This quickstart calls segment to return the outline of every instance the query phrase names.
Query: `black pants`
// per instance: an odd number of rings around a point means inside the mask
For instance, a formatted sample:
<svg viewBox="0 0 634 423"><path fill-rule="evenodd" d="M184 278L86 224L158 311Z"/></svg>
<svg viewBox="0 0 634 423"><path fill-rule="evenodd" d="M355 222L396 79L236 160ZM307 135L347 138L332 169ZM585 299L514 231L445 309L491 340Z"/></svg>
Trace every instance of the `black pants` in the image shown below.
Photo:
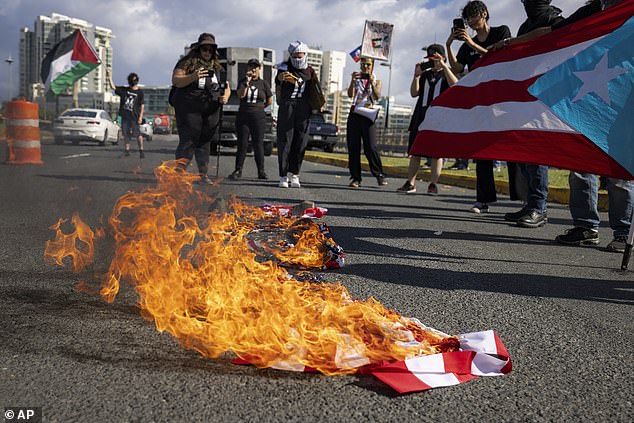
<svg viewBox="0 0 634 423"><path fill-rule="evenodd" d="M483 203L491 203L497 201L496 191L494 179L493 166L493 161L487 160L476 160L476 201Z"/></svg>
<svg viewBox="0 0 634 423"><path fill-rule="evenodd" d="M259 112L239 112L236 119L237 141L237 150L235 166L235 171L241 171L243 167L247 152L249 137L251 137L255 160L259 175L264 172L264 148L265 116L264 111Z"/></svg>
<svg viewBox="0 0 634 423"><path fill-rule="evenodd" d="M307 144L309 123L311 111L310 107L306 100L282 101L279 107L278 113L277 130L277 141L279 172L280 177L285 177L289 172L295 175L299 175Z"/></svg>
<svg viewBox="0 0 634 423"><path fill-rule="evenodd" d="M363 141L363 150L368 162L372 175L376 177L383 176L383 170L380 155L376 143L376 128L374 123L369 119L354 113L350 113L347 122L347 134L346 138L348 151L348 162L351 179L361 182L361 146Z"/></svg>
<svg viewBox="0 0 634 423"><path fill-rule="evenodd" d="M210 144L213 137L218 129L220 114L220 107L219 103L199 103L201 104L190 105L179 107L176 111L176 118L179 137L179 143L175 152L176 159L187 158L190 162L195 155L199 173L207 175L208 167L210 152Z"/></svg>

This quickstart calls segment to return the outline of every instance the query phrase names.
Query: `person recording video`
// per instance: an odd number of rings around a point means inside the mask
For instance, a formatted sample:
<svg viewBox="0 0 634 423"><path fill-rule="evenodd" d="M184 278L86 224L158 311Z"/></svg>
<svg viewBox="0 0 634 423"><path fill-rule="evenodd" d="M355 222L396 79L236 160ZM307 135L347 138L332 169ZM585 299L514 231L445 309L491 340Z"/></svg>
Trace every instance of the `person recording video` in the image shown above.
<svg viewBox="0 0 634 423"><path fill-rule="evenodd" d="M418 97L410 122L409 128L408 152L413 145L417 135L419 127L425 118L426 112L433 100L445 90L457 82L457 78L445 60L445 50L442 45L434 44L422 49L427 51L427 60L416 64L414 71L414 76L410 88L411 97ZM415 155L410 155L407 179L403 185L396 190L400 192L411 193L416 192L415 182L421 161L421 156ZM431 158L431 178L427 193L433 195L438 193L437 185L441 173L443 162L443 158Z"/></svg>
<svg viewBox="0 0 634 423"><path fill-rule="evenodd" d="M352 98L352 106L347 122L347 133L346 138L348 150L348 164L351 177L349 187L358 188L361 184L361 143L363 140L363 149L372 174L377 180L379 186L387 185L383 171L381 159L376 143L376 128L375 123L379 110L374 104L381 97L381 81L377 80L373 72L374 61L370 58L365 57L360 60L360 72L356 71L352 73L351 80L347 92L348 96Z"/></svg>
<svg viewBox="0 0 634 423"><path fill-rule="evenodd" d="M447 52L447 57L454 73L459 74L470 70L477 60L483 55L497 42L506 38L510 37L510 29L505 25L491 27L488 22L490 15L487 7L482 1L474 0L467 3L462 10L461 18L455 19L449 36L446 42ZM493 162L489 160L477 160L476 165L476 202L469 210L474 213L485 213L489 211L489 203L497 201L493 170ZM456 57L451 48L452 43L457 40L463 41ZM475 36L471 36L467 30L466 25L475 31Z"/></svg>
<svg viewBox="0 0 634 423"><path fill-rule="evenodd" d="M268 82L260 78L261 65L258 59L252 58L247 63L247 71L243 78L238 82L237 94L240 98L240 104L236 122L238 144L234 172L228 177L235 180L242 177L242 170L247 151L249 136L251 137L254 155L258 173L258 179L268 179L264 167L264 152L265 114L264 109L272 104L272 95L271 88Z"/></svg>
<svg viewBox="0 0 634 423"><path fill-rule="evenodd" d="M218 59L215 37L208 33L201 33L197 42L191 45L189 53L177 62L172 75L172 83L176 90L173 101L176 113L176 117L179 136L179 144L175 152L176 159L187 159L188 164L195 157L202 184L213 184L208 175L208 167L211 141L217 130L220 120L221 105L226 104L230 95L230 87L226 84L222 84L218 77L221 65Z"/></svg>

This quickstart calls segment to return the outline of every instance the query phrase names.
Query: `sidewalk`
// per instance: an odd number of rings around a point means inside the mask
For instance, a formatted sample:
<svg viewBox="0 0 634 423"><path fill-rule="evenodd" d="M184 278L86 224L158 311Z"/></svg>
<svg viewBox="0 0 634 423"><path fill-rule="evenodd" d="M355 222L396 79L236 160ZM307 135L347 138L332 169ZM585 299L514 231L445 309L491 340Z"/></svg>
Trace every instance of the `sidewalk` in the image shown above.
<svg viewBox="0 0 634 423"><path fill-rule="evenodd" d="M443 169L439 182L446 185L475 189L476 185L476 180L474 176L463 175L458 171ZM328 153L310 151L305 152L305 160L345 168L349 167L346 158L334 157ZM549 186L549 192L548 201L552 203L564 204L568 204L569 196L569 188L565 188ZM385 173L391 178L401 178L404 180L407 176L407 168L400 166L384 166ZM607 211L608 207L608 197L605 191L599 191L598 208L602 211ZM509 195L509 186L507 181L503 181L495 180L497 193L502 194ZM427 169L420 169L418 175L418 179L429 181L431 172ZM365 160L362 160L362 169L369 172L369 168ZM398 183L392 188L397 189Z"/></svg>

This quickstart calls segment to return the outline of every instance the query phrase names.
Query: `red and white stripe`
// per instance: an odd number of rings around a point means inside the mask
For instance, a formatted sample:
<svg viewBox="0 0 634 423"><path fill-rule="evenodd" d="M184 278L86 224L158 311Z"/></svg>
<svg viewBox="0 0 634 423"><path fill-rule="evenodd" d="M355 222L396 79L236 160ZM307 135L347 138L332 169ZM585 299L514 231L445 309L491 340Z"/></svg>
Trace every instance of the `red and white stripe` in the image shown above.
<svg viewBox="0 0 634 423"><path fill-rule="evenodd" d="M461 351L421 356L397 362L365 365L368 361L360 354L354 358L358 364L358 372L362 374L371 374L401 394L428 390L434 388L452 386L472 380L480 376L501 376L509 373L512 369L512 364L508 351L493 330L469 333L458 336L461 346ZM284 357L272 363L269 367L281 370L307 372L317 371L300 363L298 357ZM246 365L250 364L249 360L239 358L232 361L233 364ZM353 357L349 356L345 359L347 369L351 367Z"/></svg>
<svg viewBox="0 0 634 423"><path fill-rule="evenodd" d="M484 56L472 71L434 101L419 129L418 136L409 153L437 157L459 157L481 159L495 159L557 166L570 169L629 179L629 174L624 168L588 139L555 115L547 106L526 91L540 76L578 54L623 24L632 14L634 2L624 2L629 4L607 10L590 18L565 27L544 36L533 42L517 44Z"/></svg>

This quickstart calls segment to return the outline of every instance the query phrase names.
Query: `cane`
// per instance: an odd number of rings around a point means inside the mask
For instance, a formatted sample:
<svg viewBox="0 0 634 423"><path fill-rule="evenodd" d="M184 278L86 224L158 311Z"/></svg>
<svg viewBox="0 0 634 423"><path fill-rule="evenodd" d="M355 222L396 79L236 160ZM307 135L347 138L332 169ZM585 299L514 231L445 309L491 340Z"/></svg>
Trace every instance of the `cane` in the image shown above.
<svg viewBox="0 0 634 423"><path fill-rule="evenodd" d="M216 146L216 173L215 178L218 179L219 175L220 152L221 143L222 137L223 112L224 104L220 102L219 113L219 117L217 133L218 135L218 140Z"/></svg>
<svg viewBox="0 0 634 423"><path fill-rule="evenodd" d="M629 263L633 247L634 241L634 210L632 216L630 220L630 229L625 248L621 266L621 270L627 270Z"/></svg>

